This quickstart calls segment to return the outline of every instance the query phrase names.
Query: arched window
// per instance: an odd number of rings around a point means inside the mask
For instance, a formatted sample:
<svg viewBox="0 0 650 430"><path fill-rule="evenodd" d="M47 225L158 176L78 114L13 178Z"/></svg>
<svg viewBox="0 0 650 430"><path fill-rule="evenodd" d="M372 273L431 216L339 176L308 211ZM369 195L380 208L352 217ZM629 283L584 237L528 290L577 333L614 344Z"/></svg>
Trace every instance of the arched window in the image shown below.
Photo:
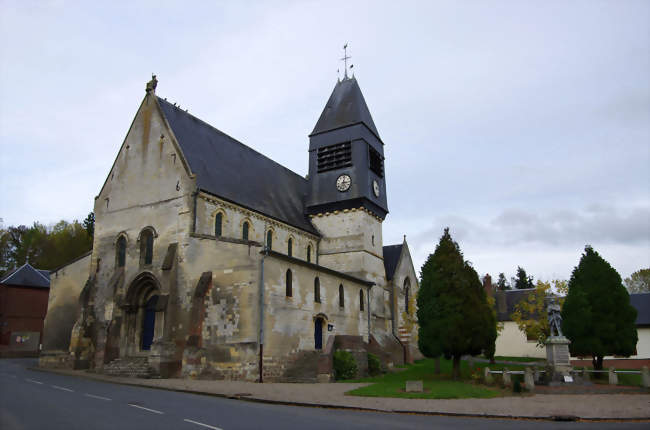
<svg viewBox="0 0 650 430"><path fill-rule="evenodd" d="M293 242L292 238L289 238L288 241L287 255L291 257L292 255L292 248Z"/></svg>
<svg viewBox="0 0 650 430"><path fill-rule="evenodd" d="M340 308L343 308L344 306L344 291L343 286L341 283L339 286L339 304Z"/></svg>
<svg viewBox="0 0 650 430"><path fill-rule="evenodd" d="M272 248L272 239L273 234L272 230L268 230L266 239L266 243L268 250L271 250Z"/></svg>
<svg viewBox="0 0 650 430"><path fill-rule="evenodd" d="M117 241L116 247L117 257L117 267L124 267L125 265L126 251L126 239L124 236L120 236Z"/></svg>
<svg viewBox="0 0 650 430"><path fill-rule="evenodd" d="M246 221L243 223L242 230L242 239L246 241L248 241L249 237L249 225L248 221Z"/></svg>
<svg viewBox="0 0 650 430"><path fill-rule="evenodd" d="M314 280L314 302L317 303L321 303L320 290L320 282L318 277L317 276Z"/></svg>
<svg viewBox="0 0 650 430"><path fill-rule="evenodd" d="M154 238L153 233L151 229L147 228L141 232L140 239L140 256L141 262L145 265L151 265L153 258L153 242Z"/></svg>
<svg viewBox="0 0 650 430"><path fill-rule="evenodd" d="M360 290L359 298L360 300L360 311L364 312L364 295L363 290Z"/></svg>
<svg viewBox="0 0 650 430"><path fill-rule="evenodd" d="M311 245L308 245L307 250L307 262L311 262Z"/></svg>
<svg viewBox="0 0 650 430"><path fill-rule="evenodd" d="M286 296L288 297L292 297L292 273L290 269L288 269L286 273Z"/></svg>
<svg viewBox="0 0 650 430"><path fill-rule="evenodd" d="M410 279L407 277L404 282L405 300L405 310L406 314L410 314L410 307L409 303L410 297Z"/></svg>
<svg viewBox="0 0 650 430"><path fill-rule="evenodd" d="M220 212L216 214L215 219L215 236L219 237L222 236L222 232L223 216Z"/></svg>

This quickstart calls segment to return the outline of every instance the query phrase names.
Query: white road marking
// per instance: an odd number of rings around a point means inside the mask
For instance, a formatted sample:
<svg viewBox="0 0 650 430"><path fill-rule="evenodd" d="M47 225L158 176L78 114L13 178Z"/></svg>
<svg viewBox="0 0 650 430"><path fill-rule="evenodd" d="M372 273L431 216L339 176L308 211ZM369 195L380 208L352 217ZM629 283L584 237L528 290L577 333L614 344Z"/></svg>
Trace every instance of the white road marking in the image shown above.
<svg viewBox="0 0 650 430"><path fill-rule="evenodd" d="M55 385L51 385L51 387L56 389L65 391L70 392L74 392L74 390L67 388Z"/></svg>
<svg viewBox="0 0 650 430"><path fill-rule="evenodd" d="M151 409L137 405L128 403L129 406L135 407L141 409L146 410L150 412L160 414L164 414L164 412L159 411L152 409Z"/></svg>
<svg viewBox="0 0 650 430"><path fill-rule="evenodd" d="M94 395L86 393L84 395L88 397L89 397L102 400L111 401L112 399L105 397Z"/></svg>
<svg viewBox="0 0 650 430"><path fill-rule="evenodd" d="M185 422L188 422L201 426L211 429L216 430L224 430L220 428L195 421L188 419L184 419Z"/></svg>
<svg viewBox="0 0 650 430"><path fill-rule="evenodd" d="M38 384L43 384L43 382L38 381L31 379L26 378L27 381Z"/></svg>
<svg viewBox="0 0 650 430"><path fill-rule="evenodd" d="M12 378L16 378L16 375L7 375L10 376Z"/></svg>

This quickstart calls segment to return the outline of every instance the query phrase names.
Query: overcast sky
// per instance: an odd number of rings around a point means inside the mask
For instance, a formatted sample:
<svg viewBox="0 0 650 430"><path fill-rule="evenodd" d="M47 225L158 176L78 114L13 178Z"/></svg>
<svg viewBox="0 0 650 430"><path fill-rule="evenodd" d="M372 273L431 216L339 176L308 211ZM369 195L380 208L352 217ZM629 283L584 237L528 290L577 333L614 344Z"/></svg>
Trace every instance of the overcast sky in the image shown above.
<svg viewBox="0 0 650 430"><path fill-rule="evenodd" d="M93 200L106 177L141 100L152 72L158 74L158 94L303 176L307 173L308 137L335 84L344 42L349 42L355 73L385 145L389 214L384 224L384 244L400 243L406 233L417 272L447 226L479 273L513 275L519 264L537 279L568 278L586 244L590 244L625 277L650 263L650 1L457 1L185 2L130 2L0 1L0 213L4 226L81 219L93 209Z"/></svg>

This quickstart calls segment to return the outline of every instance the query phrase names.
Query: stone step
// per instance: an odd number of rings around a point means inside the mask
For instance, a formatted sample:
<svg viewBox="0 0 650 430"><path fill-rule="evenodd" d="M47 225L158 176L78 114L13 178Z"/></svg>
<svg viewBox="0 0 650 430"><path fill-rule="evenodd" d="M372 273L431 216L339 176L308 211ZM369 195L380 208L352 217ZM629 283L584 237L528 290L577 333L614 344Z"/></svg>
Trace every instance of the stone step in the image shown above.
<svg viewBox="0 0 650 430"><path fill-rule="evenodd" d="M159 376L152 367L149 366L147 357L129 357L127 358L118 358L105 365L103 369L103 373L112 376L127 377L150 378L158 378Z"/></svg>

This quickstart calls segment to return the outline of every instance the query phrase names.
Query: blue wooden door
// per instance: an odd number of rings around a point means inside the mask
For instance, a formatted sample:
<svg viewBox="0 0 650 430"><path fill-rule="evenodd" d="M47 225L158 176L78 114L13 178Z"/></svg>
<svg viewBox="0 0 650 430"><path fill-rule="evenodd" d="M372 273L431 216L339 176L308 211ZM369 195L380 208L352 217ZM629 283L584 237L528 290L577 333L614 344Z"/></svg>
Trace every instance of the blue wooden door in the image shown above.
<svg viewBox="0 0 650 430"><path fill-rule="evenodd" d="M322 349L322 329L323 321L320 317L315 320L315 327L314 331L315 341L315 349L319 350Z"/></svg>
<svg viewBox="0 0 650 430"><path fill-rule="evenodd" d="M145 303L145 311L142 332L142 350L150 350L154 335L155 323L155 310L158 298L158 296L153 296Z"/></svg>

